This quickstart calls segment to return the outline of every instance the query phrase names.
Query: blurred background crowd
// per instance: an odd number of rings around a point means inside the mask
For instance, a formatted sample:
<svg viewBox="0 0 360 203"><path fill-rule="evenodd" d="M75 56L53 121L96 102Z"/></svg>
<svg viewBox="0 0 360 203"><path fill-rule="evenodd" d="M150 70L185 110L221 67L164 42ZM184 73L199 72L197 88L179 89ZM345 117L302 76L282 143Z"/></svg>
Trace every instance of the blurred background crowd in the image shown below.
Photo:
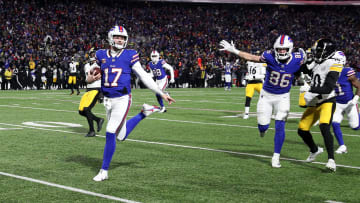
<svg viewBox="0 0 360 203"><path fill-rule="evenodd" d="M9 1L0 0L0 75L1 89L48 89L67 88L66 79L68 72L68 65L72 57L79 63L79 81L80 87L85 87L83 67L88 58L88 53L91 48L98 49L107 47L107 33L114 24L122 25L127 29L129 36L129 43L127 48L135 49L140 53L141 61L145 69L149 59L150 52L155 49L159 51L163 58L174 67L176 83L172 87L218 87L223 86L223 67L226 61L234 62L233 78L237 79L236 85L241 86L241 81L246 71L245 61L240 60L235 63L236 57L218 51L220 40L225 39L234 41L238 49L257 54L267 49L271 49L275 38L280 34L289 34L294 41L295 47L310 48L315 41L321 37L327 37L332 39L338 44L338 49L344 51L348 60L348 65L360 71L360 8L353 6L298 6L276 5L210 4L150 2L139 2L108 0L102 1L82 0L78 1L68 0L21 0ZM54 77L58 79L52 83Z"/></svg>

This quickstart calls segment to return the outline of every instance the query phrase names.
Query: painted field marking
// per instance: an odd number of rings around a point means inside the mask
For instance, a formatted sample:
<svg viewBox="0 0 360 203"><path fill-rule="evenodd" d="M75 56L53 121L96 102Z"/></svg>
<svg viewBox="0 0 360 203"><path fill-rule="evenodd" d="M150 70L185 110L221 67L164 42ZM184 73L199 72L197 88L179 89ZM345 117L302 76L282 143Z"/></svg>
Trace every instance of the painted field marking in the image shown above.
<svg viewBox="0 0 360 203"><path fill-rule="evenodd" d="M257 129L257 126L253 126L237 125L232 124L214 123L210 123L194 121L173 120L169 119L151 118L150 118L146 118L149 119L154 120L167 121L171 122L196 124L218 126L238 127L241 128L248 128ZM4 105L0 105L0 107L15 108L32 109L37 110L54 111L59 112L78 113L78 111L63 110L55 109L40 108L34 107L26 107L18 106ZM343 136L358 137L360 137L360 135L347 134L343 134ZM297 130L285 129L285 131L290 132L297 132ZM320 132L316 131L311 132L314 134L320 134ZM107 115L103 113L98 113L96 114L103 115ZM273 128L268 128L268 130L276 130ZM127 116L130 117L132 116Z"/></svg>
<svg viewBox="0 0 360 203"><path fill-rule="evenodd" d="M10 177L24 180L41 184L46 185L53 187L64 189L70 191L76 192L89 195L103 198L118 201L128 203L138 203L138 202L121 198L113 196L101 194L102 193L97 193L85 190L67 186L62 185L49 182L35 179L27 177L21 176L3 172L0 172L0 175L6 176Z"/></svg>
<svg viewBox="0 0 360 203"><path fill-rule="evenodd" d="M125 139L128 141L137 142L141 143L154 144L168 146L184 148L191 149L203 150L208 151L225 153L232 154L250 156L256 157L267 158L271 159L273 157L272 156L257 154L239 152L224 150L213 149L204 147L200 147L183 145L174 144L158 142L149 141L132 139ZM82 134L84 133L79 133L70 131L60 130L42 128L26 126L27 125L18 125L14 124L0 123L0 125L5 125L19 127L29 128L33 129L51 131L67 133L84 135ZM288 158L281 158L279 159L284 160L296 162L301 162L308 163L304 161L306 160L301 160ZM360 170L360 167L354 166L343 165L337 164L337 167L351 168ZM326 165L326 163L320 162L310 162L315 164ZM106 138L106 136L100 135L96 135L96 137Z"/></svg>

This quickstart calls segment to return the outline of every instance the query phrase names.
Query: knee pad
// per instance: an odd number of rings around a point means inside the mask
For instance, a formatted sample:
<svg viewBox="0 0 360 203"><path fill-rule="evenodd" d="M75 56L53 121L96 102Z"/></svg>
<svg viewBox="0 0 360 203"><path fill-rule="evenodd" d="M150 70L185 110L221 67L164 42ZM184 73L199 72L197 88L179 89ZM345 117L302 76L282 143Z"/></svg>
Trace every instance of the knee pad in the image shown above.
<svg viewBox="0 0 360 203"><path fill-rule="evenodd" d="M288 116L288 111L278 111L275 116L275 120L284 121L286 121Z"/></svg>

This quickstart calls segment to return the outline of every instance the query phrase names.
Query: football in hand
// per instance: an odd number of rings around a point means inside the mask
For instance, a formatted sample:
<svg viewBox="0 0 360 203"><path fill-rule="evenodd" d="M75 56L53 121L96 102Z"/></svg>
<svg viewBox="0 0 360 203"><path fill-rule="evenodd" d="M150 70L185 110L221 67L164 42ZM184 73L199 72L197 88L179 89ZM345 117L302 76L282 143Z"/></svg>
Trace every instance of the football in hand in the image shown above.
<svg viewBox="0 0 360 203"><path fill-rule="evenodd" d="M91 70L91 74L96 75L101 74L101 69L98 67L96 67Z"/></svg>

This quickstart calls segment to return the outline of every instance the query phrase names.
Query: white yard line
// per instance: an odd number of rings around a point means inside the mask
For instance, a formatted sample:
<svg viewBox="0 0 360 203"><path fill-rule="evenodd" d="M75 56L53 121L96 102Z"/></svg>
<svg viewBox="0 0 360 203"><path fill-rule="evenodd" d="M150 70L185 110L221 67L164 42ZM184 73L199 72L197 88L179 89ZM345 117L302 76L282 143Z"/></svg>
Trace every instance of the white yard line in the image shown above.
<svg viewBox="0 0 360 203"><path fill-rule="evenodd" d="M214 123L210 123L195 121L172 120L171 119L149 118L148 118L146 119L156 120L173 122L182 123L199 124L203 125L222 126L235 127L244 128L248 128L257 129L257 126L253 126L237 125L232 124ZM37 110L54 111L59 112L78 113L78 111L63 110L57 109L40 108L34 107L13 106L11 106L13 105L0 105L0 107L15 108L32 109ZM360 135L348 134L343 134L343 136L358 137L360 137ZM285 131L290 132L297 132L297 130L285 129ZM320 132L314 131L311 132L314 134L320 134ZM107 115L103 113L98 113L96 114L103 115ZM274 128L270 128L267 130L274 130ZM209 110L204 109L204 110L209 111Z"/></svg>
<svg viewBox="0 0 360 203"><path fill-rule="evenodd" d="M59 188L71 191L89 195L117 201L128 203L138 203L138 202L121 198L113 196L97 193L81 189L67 186L62 185L49 182L35 179L27 177L21 176L3 172L0 172L0 175L6 176L10 177L24 180L41 184L46 185L53 187Z"/></svg>
<svg viewBox="0 0 360 203"><path fill-rule="evenodd" d="M172 144L168 143L156 142L142 140L130 139L125 139L128 141L137 142L141 143L154 144L168 146L184 148L191 149L203 150L208 151L225 153L232 154L242 155L255 157L268 158L272 158L272 156L258 154L248 153L239 152L224 150L213 149L204 147L189 146L185 145ZM18 127L30 128L33 129L50 131L61 132L65 133L78 134L82 135L85 133L80 133L69 131L63 130L59 130L43 128L34 127L22 125L18 125L5 123L0 123L0 125L4 125ZM355 166L343 165L337 164L337 167L351 168L360 170L360 167ZM279 159L284 160L296 162L305 162L305 160L301 160L288 158L281 158ZM319 162L311 162L315 164L325 165L327 163ZM105 136L99 135L95 135L98 137L105 138Z"/></svg>

